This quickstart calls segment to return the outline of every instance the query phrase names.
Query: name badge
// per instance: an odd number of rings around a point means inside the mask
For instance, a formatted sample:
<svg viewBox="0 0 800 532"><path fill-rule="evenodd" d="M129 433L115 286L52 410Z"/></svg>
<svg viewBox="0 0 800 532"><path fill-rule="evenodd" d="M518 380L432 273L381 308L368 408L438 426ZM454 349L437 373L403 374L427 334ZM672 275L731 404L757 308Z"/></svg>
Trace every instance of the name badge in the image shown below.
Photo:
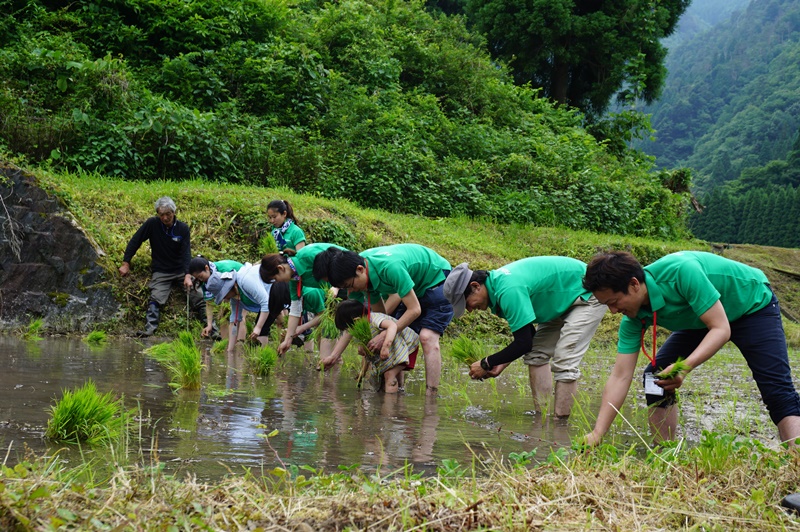
<svg viewBox="0 0 800 532"><path fill-rule="evenodd" d="M656 384L656 380L660 380L652 373L646 373L644 377L644 384L645 394L650 395L663 396L665 391L665 390Z"/></svg>

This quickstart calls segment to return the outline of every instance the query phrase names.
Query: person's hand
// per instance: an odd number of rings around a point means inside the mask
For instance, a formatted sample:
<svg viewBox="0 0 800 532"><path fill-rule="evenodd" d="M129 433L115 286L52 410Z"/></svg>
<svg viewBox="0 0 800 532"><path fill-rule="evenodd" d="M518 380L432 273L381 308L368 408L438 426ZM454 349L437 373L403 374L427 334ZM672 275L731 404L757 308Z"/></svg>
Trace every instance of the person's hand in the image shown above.
<svg viewBox="0 0 800 532"><path fill-rule="evenodd" d="M123 277L127 276L130 272L130 267L129 263L125 262L123 262L119 269L119 271L122 277Z"/></svg>
<svg viewBox="0 0 800 532"><path fill-rule="evenodd" d="M486 376L488 377L495 378L499 376L508 366L510 362L509 363L501 364L493 367L487 372Z"/></svg>
<svg viewBox="0 0 800 532"><path fill-rule="evenodd" d="M380 352L380 356L381 360L386 360L388 359L390 355L390 351L389 346L385 345L383 345Z"/></svg>
<svg viewBox="0 0 800 532"><path fill-rule="evenodd" d="M250 339L257 340L260 335L261 335L261 330L260 328L256 326L253 330L249 336Z"/></svg>
<svg viewBox="0 0 800 532"><path fill-rule="evenodd" d="M656 380L655 383L666 391L670 391L675 390L681 386L683 382L685 375L679 373L679 374L672 378L668 379L664 379ZM668 373L671 369L673 365L669 365L662 373Z"/></svg>
<svg viewBox="0 0 800 532"><path fill-rule="evenodd" d="M364 345L359 345L357 351L360 356L365 357L369 356L371 354Z"/></svg>
<svg viewBox="0 0 800 532"><path fill-rule="evenodd" d="M184 278L183 287L188 291L192 289L194 285L194 282L192 277L190 274L186 274Z"/></svg>
<svg viewBox="0 0 800 532"><path fill-rule="evenodd" d="M320 359L320 362L324 369L328 369L334 365L339 361L341 357L339 356L333 356L333 355L328 357Z"/></svg>
<svg viewBox="0 0 800 532"><path fill-rule="evenodd" d="M367 346L367 348L373 353L377 353L381 351L387 332L383 331L371 339Z"/></svg>
<svg viewBox="0 0 800 532"><path fill-rule="evenodd" d="M599 445L602 440L602 436L598 435L593 431L584 436L580 443L588 447L595 447Z"/></svg>
<svg viewBox="0 0 800 532"><path fill-rule="evenodd" d="M292 345L291 340L290 338L287 342L287 340L282 341L278 347L277 351L279 356L281 356L287 352L291 346Z"/></svg>
<svg viewBox="0 0 800 532"><path fill-rule="evenodd" d="M209 336L212 329L212 325L208 325L202 330L201 335L201 337L207 337Z"/></svg>
<svg viewBox="0 0 800 532"><path fill-rule="evenodd" d="M469 374L472 379L482 380L488 376L488 372L481 367L480 361L475 361L470 367Z"/></svg>

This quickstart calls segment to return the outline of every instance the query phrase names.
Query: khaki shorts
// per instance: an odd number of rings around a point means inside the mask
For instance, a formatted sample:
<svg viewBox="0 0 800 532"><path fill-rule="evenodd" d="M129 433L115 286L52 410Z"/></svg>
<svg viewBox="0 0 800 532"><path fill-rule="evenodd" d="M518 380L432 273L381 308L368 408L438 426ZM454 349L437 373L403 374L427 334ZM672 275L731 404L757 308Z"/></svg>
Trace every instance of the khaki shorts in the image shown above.
<svg viewBox="0 0 800 532"><path fill-rule="evenodd" d="M555 320L538 325L536 334L533 339L532 350L522 357L526 365L539 366L550 363L555 381L576 381L580 376L579 366L593 336L607 310L606 306L601 303L592 295L586 302L579 297L565 313Z"/></svg>
<svg viewBox="0 0 800 532"><path fill-rule="evenodd" d="M149 285L151 290L150 299L162 307L166 304L173 286L177 286L181 291L181 297L185 298L186 294L183 290L183 283L185 276L183 273L171 274L160 272L153 272ZM203 300L202 291L194 289L191 289L189 294L191 308L195 308Z"/></svg>

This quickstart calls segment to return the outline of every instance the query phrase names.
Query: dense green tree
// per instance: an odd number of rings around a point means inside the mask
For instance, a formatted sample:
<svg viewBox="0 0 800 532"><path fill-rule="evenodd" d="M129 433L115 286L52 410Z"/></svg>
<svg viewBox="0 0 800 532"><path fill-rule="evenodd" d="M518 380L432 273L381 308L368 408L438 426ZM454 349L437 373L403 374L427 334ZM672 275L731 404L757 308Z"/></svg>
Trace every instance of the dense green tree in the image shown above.
<svg viewBox="0 0 800 532"><path fill-rule="evenodd" d="M689 0L633 0L610 2L591 0L467 0L465 9L469 22L487 36L491 53L509 63L516 82L543 88L544 94L556 101L578 107L589 115L601 116L614 95L634 88L638 96L650 103L659 95L666 73L663 63L666 53L659 40L673 31L680 16L689 4Z"/></svg>

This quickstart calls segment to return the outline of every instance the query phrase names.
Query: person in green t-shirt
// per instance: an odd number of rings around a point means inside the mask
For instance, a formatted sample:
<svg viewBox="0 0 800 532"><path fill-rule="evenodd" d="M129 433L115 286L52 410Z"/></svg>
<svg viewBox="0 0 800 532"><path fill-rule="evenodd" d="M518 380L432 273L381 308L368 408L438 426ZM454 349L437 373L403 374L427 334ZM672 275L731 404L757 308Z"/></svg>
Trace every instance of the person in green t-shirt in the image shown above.
<svg viewBox="0 0 800 532"><path fill-rule="evenodd" d="M772 420L777 426L781 440L792 445L800 435L800 400L793 383L779 304L764 273L757 269L714 254L702 252L681 252L670 254L643 268L631 253L617 251L596 255L589 263L583 285L614 313L624 314L619 329L618 352L614 366L604 389L599 414L593 431L586 436L586 444L597 445L607 431L624 401L631 384L640 348L644 346L645 330L661 326L673 332L659 349L652 347L655 357L645 352L651 362L645 370L644 379L646 399L650 408L649 423L656 441L671 440L676 434L678 412L674 391L681 386L688 373L711 357L730 340L739 348L750 368ZM672 372L673 367L680 371L671 378L658 378Z"/></svg>
<svg viewBox="0 0 800 532"><path fill-rule="evenodd" d="M314 243L303 246L292 258L280 253L266 254L262 259L259 271L263 283L282 282L288 282L291 301L289 309L289 317L284 339L277 349L280 355L285 354L292 345L292 341L296 336L296 329L300 323L303 310L303 289L307 287L328 289L330 285L324 277L315 276L315 271L327 269L318 267L321 261L320 254L330 248L344 250L339 246L328 243Z"/></svg>
<svg viewBox="0 0 800 532"><path fill-rule="evenodd" d="M296 223L296 219L291 205L288 200L273 200L268 205L267 212L269 221L274 227L272 234L276 242L279 251L289 256L294 256L301 248L305 246L306 240L304 232Z"/></svg>
<svg viewBox="0 0 800 532"><path fill-rule="evenodd" d="M474 380L497 376L513 361L522 357L528 368L535 409L542 413L547 406L555 385L554 413L557 418L569 417L577 389L577 381L580 376L579 366L593 336L607 310L582 284L586 268L585 263L569 257L543 256L518 260L495 270L470 270L467 263L459 264L450 274L444 284L444 295L452 304L457 318L465 311L488 310L507 321L515 340L505 348L473 364L470 369L470 375Z"/></svg>
<svg viewBox="0 0 800 532"><path fill-rule="evenodd" d="M442 286L451 267L448 261L429 248L416 244L398 244L365 250L359 254L349 251L327 250L320 258L328 267L325 274L333 286L349 290L350 298L366 302L368 315L372 309L396 317L398 333L408 326L418 333L425 363L427 394L433 396L437 394L441 372L441 358L439 338L453 318L453 308L442 294ZM328 367L338 362L350 339L349 333L344 332L330 357L322 362ZM378 351L386 336L383 331L371 341L368 348L374 352Z"/></svg>

